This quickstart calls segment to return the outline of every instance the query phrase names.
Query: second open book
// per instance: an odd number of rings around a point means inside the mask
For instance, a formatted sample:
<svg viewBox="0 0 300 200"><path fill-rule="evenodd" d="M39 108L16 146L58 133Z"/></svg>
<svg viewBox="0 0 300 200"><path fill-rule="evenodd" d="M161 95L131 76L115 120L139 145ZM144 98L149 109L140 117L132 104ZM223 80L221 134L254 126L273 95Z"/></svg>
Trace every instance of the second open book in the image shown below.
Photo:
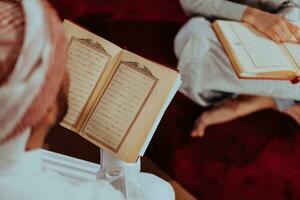
<svg viewBox="0 0 300 200"><path fill-rule="evenodd" d="M293 43L283 43L279 44L274 42L257 31L249 25L238 22L217 20L217 21L213 23L213 27L223 46L230 60L235 71L240 78L261 79L273 79L294 80L300 78L300 45Z"/></svg>
<svg viewBox="0 0 300 200"><path fill-rule="evenodd" d="M70 73L69 106L68 112L61 124L65 127L79 134L86 139L105 150L109 151L117 156L118 158L128 162L134 162L139 156L143 154L163 114L171 100L175 94L181 82L178 72L143 58L137 55L125 50L102 38L70 22L65 20L64 25L69 42L67 69Z"/></svg>

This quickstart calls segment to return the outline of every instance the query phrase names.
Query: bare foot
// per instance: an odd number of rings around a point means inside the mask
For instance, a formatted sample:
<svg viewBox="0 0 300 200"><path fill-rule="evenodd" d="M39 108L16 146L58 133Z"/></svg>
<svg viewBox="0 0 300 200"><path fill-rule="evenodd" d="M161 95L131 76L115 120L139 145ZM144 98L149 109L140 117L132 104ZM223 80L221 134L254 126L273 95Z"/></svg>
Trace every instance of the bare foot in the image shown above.
<svg viewBox="0 0 300 200"><path fill-rule="evenodd" d="M206 112L199 116L195 122L194 128L190 135L193 137L201 137L205 134L205 130L208 126L225 122L232 120L237 118L254 112L260 110L268 108L272 108L277 109L276 104L273 99L269 97L253 96L241 96L220 106L214 108ZM300 122L300 109L298 115Z"/></svg>
<svg viewBox="0 0 300 200"><path fill-rule="evenodd" d="M296 105L290 107L286 110L283 112L285 113L292 117L300 126L300 104L296 104Z"/></svg>

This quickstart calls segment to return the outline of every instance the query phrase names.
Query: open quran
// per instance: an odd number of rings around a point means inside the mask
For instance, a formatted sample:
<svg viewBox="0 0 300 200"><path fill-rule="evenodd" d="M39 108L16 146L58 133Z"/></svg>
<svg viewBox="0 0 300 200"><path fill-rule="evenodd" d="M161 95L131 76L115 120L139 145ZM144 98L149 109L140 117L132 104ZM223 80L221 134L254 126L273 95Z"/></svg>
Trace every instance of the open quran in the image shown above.
<svg viewBox="0 0 300 200"><path fill-rule="evenodd" d="M217 20L213 23L213 27L223 46L231 62L233 67L239 78L258 79L273 79L292 80L297 81L300 75L300 45L295 43L276 43L257 31L249 25L238 22Z"/></svg>
<svg viewBox="0 0 300 200"><path fill-rule="evenodd" d="M68 98L69 102L69 108L67 114L61 123L61 125L77 133L89 141L103 149L112 153L120 159L129 162L135 162L138 157L144 153L164 112L181 84L179 72L148 60L121 48L110 42L92 33L69 21L65 20L64 26L69 43L67 67L70 77L70 85Z"/></svg>

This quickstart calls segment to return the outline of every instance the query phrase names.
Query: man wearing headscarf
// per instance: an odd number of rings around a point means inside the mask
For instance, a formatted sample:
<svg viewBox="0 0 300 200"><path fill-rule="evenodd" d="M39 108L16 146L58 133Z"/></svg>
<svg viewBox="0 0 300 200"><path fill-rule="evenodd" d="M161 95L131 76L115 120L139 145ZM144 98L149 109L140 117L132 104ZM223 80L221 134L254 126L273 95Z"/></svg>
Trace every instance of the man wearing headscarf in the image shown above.
<svg viewBox="0 0 300 200"><path fill-rule="evenodd" d="M62 25L55 12L47 2L38 0L30 0L16 1L0 0L0 126L0 200L15 200L19 199L32 200L45 200L52 199L59 200L74 199L83 200L95 199L115 200L124 199L123 195L105 180L73 184L56 173L42 169L40 151L34 149L41 147L47 132L63 115L66 110L66 100L68 79L64 69L66 58L66 52L67 46Z"/></svg>

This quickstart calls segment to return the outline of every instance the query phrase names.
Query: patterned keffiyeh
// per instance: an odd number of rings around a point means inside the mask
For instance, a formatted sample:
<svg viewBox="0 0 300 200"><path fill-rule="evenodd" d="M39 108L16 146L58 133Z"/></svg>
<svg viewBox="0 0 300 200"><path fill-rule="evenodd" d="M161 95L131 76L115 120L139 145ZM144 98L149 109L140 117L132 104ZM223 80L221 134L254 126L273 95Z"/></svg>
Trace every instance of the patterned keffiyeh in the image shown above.
<svg viewBox="0 0 300 200"><path fill-rule="evenodd" d="M56 98L58 92L65 72L66 50L67 46L61 22L53 9L47 2L39 0L30 0L16 1L0 0L0 107L0 144L10 141L26 129L31 127L39 121Z"/></svg>

